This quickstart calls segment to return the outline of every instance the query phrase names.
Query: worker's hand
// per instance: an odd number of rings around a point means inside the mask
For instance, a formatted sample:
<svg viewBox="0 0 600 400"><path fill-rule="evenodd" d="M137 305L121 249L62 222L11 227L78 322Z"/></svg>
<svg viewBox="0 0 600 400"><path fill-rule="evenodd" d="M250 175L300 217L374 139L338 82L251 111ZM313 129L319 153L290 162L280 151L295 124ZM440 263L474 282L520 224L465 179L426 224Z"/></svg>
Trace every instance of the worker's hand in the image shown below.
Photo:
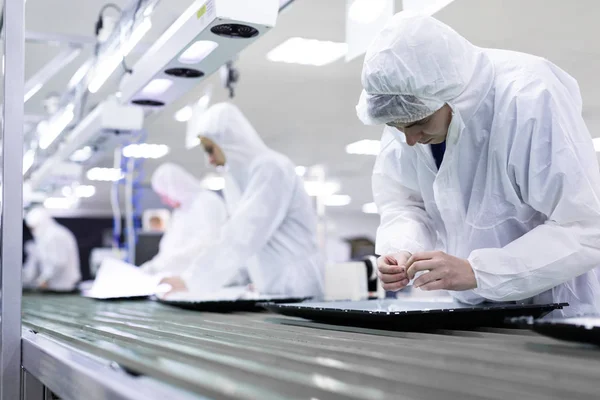
<svg viewBox="0 0 600 400"><path fill-rule="evenodd" d="M406 265L407 269L408 279L413 279L418 272L423 271L430 271L420 275L413 283L414 287L427 291L434 290L449 290L458 291L475 289L477 284L474 272L468 260L452 256L440 251L426 252L417 253L411 256Z"/></svg>
<svg viewBox="0 0 600 400"><path fill-rule="evenodd" d="M387 291L397 291L403 289L409 282L406 271L406 263L412 255L408 252L400 252L379 257L377 264L378 266L378 276L382 283L382 287Z"/></svg>
<svg viewBox="0 0 600 400"><path fill-rule="evenodd" d="M185 283L181 278L177 276L172 276L174 277L169 277L163 278L160 282L160 284L167 284L171 286L171 290L165 295L167 295L178 292L183 292L188 291L188 289Z"/></svg>
<svg viewBox="0 0 600 400"><path fill-rule="evenodd" d="M48 289L48 282L46 281L41 283L38 286L39 289L43 289L44 290Z"/></svg>

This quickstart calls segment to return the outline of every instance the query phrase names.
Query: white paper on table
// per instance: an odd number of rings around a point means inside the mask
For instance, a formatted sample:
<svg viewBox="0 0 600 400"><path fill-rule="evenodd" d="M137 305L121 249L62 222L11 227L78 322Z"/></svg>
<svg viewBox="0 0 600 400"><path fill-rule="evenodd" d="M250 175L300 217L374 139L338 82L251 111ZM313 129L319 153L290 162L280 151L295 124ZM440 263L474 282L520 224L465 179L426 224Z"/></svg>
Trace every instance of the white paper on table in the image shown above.
<svg viewBox="0 0 600 400"><path fill-rule="evenodd" d="M291 296L263 294L250 290L248 286L232 286L201 294L186 292L178 292L164 296L163 299L169 301L183 301L192 302L215 301L258 300L266 300L288 298Z"/></svg>
<svg viewBox="0 0 600 400"><path fill-rule="evenodd" d="M214 301L233 301L242 299L250 292L247 286L232 286L206 293L178 292L163 296L163 299L169 301L186 301L191 302Z"/></svg>
<svg viewBox="0 0 600 400"><path fill-rule="evenodd" d="M148 274L144 272L138 267L116 259L105 259L102 263L97 273L96 278L92 287L85 296L103 299L149 296L154 294L162 277Z"/></svg>

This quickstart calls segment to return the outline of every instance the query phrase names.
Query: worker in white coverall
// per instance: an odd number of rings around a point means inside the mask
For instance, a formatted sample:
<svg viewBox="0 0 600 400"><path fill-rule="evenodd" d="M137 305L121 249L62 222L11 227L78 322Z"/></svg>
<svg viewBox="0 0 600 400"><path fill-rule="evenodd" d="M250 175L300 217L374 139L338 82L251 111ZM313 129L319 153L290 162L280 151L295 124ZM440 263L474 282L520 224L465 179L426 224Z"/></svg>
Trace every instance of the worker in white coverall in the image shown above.
<svg viewBox="0 0 600 400"><path fill-rule="evenodd" d="M238 108L230 104L222 103L212 106L202 117L199 125L200 139L212 165L225 167L228 175L239 189L240 197L228 221L224 227L221 241L194 261L194 265L179 277L166 280L175 290L187 290L198 293L211 291L216 282L229 280L235 275L243 264L247 266L249 278L256 291L262 294L272 294L294 296L322 296L323 284L323 267L316 240L317 218L302 181L295 172L295 166L287 157L268 148Z"/></svg>
<svg viewBox="0 0 600 400"><path fill-rule="evenodd" d="M174 209L171 216L169 224L160 242L158 254L152 259L141 266L143 271L152 274L176 275L181 273L207 248L219 241L222 228L227 219L227 213L223 199L216 193L202 188L200 181L178 165L171 163L165 163L158 167L154 173L151 182L153 190L157 193L163 202Z"/></svg>
<svg viewBox="0 0 600 400"><path fill-rule="evenodd" d="M25 222L31 230L34 240L34 244L28 243L27 248L27 258L23 274L24 286L33 287L46 290L61 291L69 291L74 290L81 277L79 254L77 242L73 233L63 226L57 223L44 208L38 207L31 210L26 216Z"/></svg>
<svg viewBox="0 0 600 400"><path fill-rule="evenodd" d="M401 290L421 270L413 285L424 290L448 289L456 299L473 305L484 301L523 301L531 303L569 302L562 315L597 314L600 308L600 175L594 145L581 115L582 101L576 80L545 59L522 53L476 47L449 27L431 17L406 16L401 13L391 18L369 47L364 62L362 77L363 91L357 107L358 116L366 125L385 124L381 150L373 172L373 193L382 220L377 235L378 268L385 290Z"/></svg>

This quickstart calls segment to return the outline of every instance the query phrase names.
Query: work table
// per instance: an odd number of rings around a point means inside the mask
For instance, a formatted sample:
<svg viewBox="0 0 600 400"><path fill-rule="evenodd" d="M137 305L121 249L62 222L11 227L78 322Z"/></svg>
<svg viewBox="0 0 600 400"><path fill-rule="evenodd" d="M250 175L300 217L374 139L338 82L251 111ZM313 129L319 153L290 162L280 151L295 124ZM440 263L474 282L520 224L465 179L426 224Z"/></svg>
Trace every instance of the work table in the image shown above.
<svg viewBox="0 0 600 400"><path fill-rule="evenodd" d="M177 398L224 398L265 399L288 398L323 399L345 398L362 399L583 399L600 398L600 348L558 341L525 330L488 328L470 331L401 332L336 326L289 318L266 312L221 314L186 311L149 301L102 302L71 295L26 295L23 299L23 327L30 339L24 341L24 360L33 365L37 353L28 351L25 342L41 338L35 349L44 348L43 342L62 347L80 357L88 357L105 362L107 377L98 381L111 386L111 376L124 376L130 390L139 384L138 394L153 393L157 396L140 398L164 398L166 392ZM36 364L38 379L51 388L49 380L56 379L41 363Z"/></svg>

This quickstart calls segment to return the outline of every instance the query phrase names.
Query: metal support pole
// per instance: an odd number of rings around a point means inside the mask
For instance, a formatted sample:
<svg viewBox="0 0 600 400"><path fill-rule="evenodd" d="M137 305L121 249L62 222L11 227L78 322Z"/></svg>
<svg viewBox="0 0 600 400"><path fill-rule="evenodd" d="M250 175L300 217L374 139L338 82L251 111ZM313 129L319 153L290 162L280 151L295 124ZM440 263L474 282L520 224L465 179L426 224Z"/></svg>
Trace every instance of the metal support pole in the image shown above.
<svg viewBox="0 0 600 400"><path fill-rule="evenodd" d="M3 48L5 63L3 94L2 169L2 199L0 219L0 364L0 400L10 400L21 399L21 289L22 251L22 184L24 97L24 0L5 0L3 6L4 23L3 30Z"/></svg>
<svg viewBox="0 0 600 400"><path fill-rule="evenodd" d="M133 190L135 170L135 158L129 158L126 163L127 167L125 186L125 204L126 232L127 256L127 261L133 265L135 262L135 242L136 240L134 218L135 220L134 207Z"/></svg>

